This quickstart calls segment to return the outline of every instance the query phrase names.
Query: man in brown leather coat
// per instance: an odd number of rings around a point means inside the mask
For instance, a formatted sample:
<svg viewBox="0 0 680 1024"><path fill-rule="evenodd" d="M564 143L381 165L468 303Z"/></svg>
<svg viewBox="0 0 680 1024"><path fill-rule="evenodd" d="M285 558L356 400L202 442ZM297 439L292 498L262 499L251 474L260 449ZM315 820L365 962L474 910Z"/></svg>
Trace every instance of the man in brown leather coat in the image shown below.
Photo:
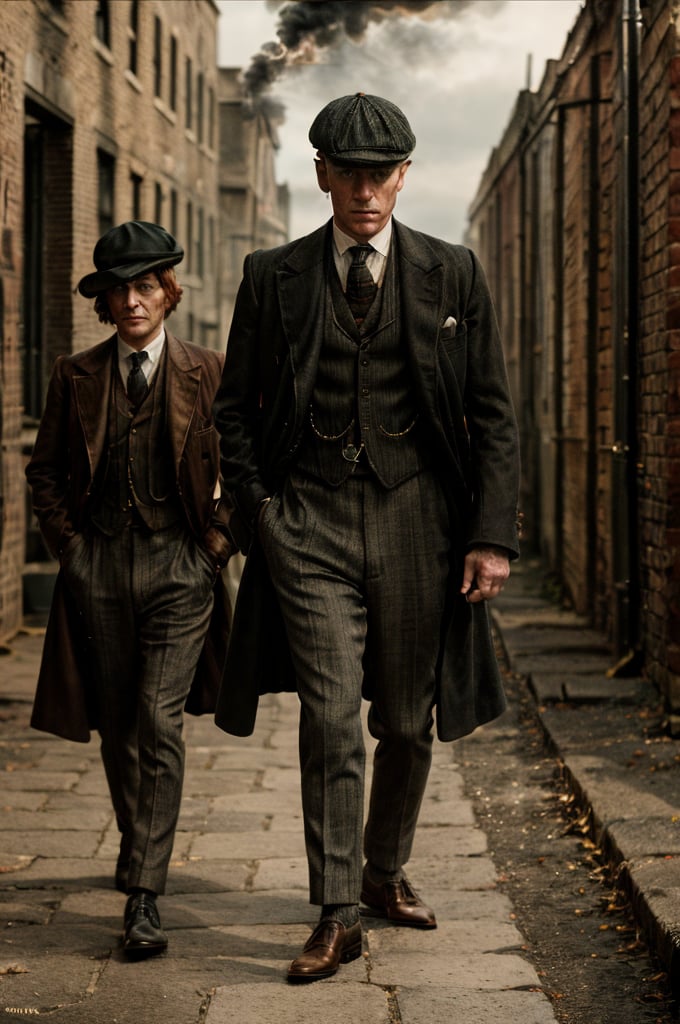
<svg viewBox="0 0 680 1024"><path fill-rule="evenodd" d="M210 689L218 664L227 622L216 581L231 549L217 525L215 496L219 478L218 445L210 408L219 384L223 356L176 339L164 325L183 294L173 270L184 254L174 238L158 225L133 220L112 229L99 240L93 253L96 270L79 281L80 294L93 299L101 321L115 325L116 333L91 349L58 358L50 381L44 413L27 471L35 511L48 546L60 563L32 721L33 726L74 739L87 740L91 724L101 732L101 752L121 839L115 886L129 894L125 910L123 949L132 958L161 953L167 946L155 900L164 891L180 805L184 763L182 717L192 681ZM205 643L213 611L217 617L218 654ZM195 710L209 710L210 702L202 694Z"/></svg>

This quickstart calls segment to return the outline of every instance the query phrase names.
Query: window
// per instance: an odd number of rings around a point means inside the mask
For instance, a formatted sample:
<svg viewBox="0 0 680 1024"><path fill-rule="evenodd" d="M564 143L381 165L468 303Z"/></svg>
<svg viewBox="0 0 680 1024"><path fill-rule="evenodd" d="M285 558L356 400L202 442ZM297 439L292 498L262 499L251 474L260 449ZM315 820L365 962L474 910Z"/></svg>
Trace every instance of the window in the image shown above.
<svg viewBox="0 0 680 1024"><path fill-rule="evenodd" d="M202 277L204 273L204 212L202 208L199 208L197 216L197 232L195 254L195 261L194 265L196 273Z"/></svg>
<svg viewBox="0 0 680 1024"><path fill-rule="evenodd" d="M190 131L193 126L193 109L192 82L193 72L191 59L187 57L185 64L185 128Z"/></svg>
<svg viewBox="0 0 680 1024"><path fill-rule="evenodd" d="M185 240L186 270L188 273L193 271L192 261L193 253L193 205L191 201L188 201L186 207L186 236Z"/></svg>
<svg viewBox="0 0 680 1024"><path fill-rule="evenodd" d="M196 113L197 129L197 139L199 144L203 142L204 128L203 119L204 121L204 76L201 71L197 77L197 95L196 99L197 107Z"/></svg>
<svg viewBox="0 0 680 1024"><path fill-rule="evenodd" d="M154 219L156 224L163 224L163 193L162 186L158 183L156 183L155 188Z"/></svg>
<svg viewBox="0 0 680 1024"><path fill-rule="evenodd" d="M97 0L97 4L95 10L95 35L98 40L109 49L110 47L111 38L110 31L110 6L108 0Z"/></svg>
<svg viewBox="0 0 680 1024"><path fill-rule="evenodd" d="M138 72L138 36L139 14L139 5L138 0L131 0L130 6L128 30L128 41L129 45L128 52L128 66L130 71L137 76Z"/></svg>
<svg viewBox="0 0 680 1024"><path fill-rule="evenodd" d="M154 93L156 97L160 97L162 93L162 24L159 17L155 15L154 20L154 54L153 58L154 80Z"/></svg>
<svg viewBox="0 0 680 1024"><path fill-rule="evenodd" d="M177 38L173 35L170 39L169 79L169 103L170 107L173 111L177 111L177 81L178 59L178 49Z"/></svg>
<svg viewBox="0 0 680 1024"><path fill-rule="evenodd" d="M172 189L170 195L170 233L175 237L177 236L178 228L178 196L176 190Z"/></svg>
<svg viewBox="0 0 680 1024"><path fill-rule="evenodd" d="M215 93L213 88L211 85L208 89L208 115L207 136L208 146L212 149L214 149L215 137Z"/></svg>
<svg viewBox="0 0 680 1024"><path fill-rule="evenodd" d="M208 219L208 236L206 256L206 268L209 273L215 272L215 218L211 216Z"/></svg>
<svg viewBox="0 0 680 1024"><path fill-rule="evenodd" d="M26 414L38 420L41 414L44 396L43 385L44 350L45 262L44 258L46 209L45 196L45 184L51 168L46 159L46 127L35 118L29 116L26 121L24 141L24 190L25 198L24 217L23 312L23 331L20 337L20 349L23 377L23 401ZM0 277L0 291L4 283Z"/></svg>
<svg viewBox="0 0 680 1024"><path fill-rule="evenodd" d="M97 150L98 180L98 223L100 236L114 226L114 196L115 174L115 159L109 154L101 150Z"/></svg>
<svg viewBox="0 0 680 1024"><path fill-rule="evenodd" d="M141 206L142 184L142 177L134 173L130 173L131 191L131 200L132 220L141 220Z"/></svg>

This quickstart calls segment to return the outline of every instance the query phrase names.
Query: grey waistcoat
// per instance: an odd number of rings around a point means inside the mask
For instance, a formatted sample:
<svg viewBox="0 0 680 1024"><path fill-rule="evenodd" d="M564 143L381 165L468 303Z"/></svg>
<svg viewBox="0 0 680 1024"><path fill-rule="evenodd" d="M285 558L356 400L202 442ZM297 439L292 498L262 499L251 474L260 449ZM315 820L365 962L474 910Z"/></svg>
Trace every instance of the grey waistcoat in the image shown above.
<svg viewBox="0 0 680 1024"><path fill-rule="evenodd" d="M373 473L384 487L391 488L421 471L427 463L409 378L403 341L393 243L389 256L383 283L361 327L355 325L331 258L328 263L324 319L324 335L306 432L297 461L298 468L336 487L354 472ZM360 453L356 462L350 460L355 453Z"/></svg>

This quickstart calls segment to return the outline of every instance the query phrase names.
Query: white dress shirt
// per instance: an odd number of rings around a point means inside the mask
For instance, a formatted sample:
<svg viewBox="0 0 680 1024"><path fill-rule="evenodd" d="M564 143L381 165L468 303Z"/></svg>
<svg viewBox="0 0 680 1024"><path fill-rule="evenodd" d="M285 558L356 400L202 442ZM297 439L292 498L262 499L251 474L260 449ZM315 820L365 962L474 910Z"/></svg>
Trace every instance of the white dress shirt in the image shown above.
<svg viewBox="0 0 680 1024"><path fill-rule="evenodd" d="M149 357L140 364L149 385L158 368L162 354L165 341L165 330L162 326L160 333L143 349ZM137 350L131 347L118 336L117 340L118 346L118 366L124 387L131 369L131 364L128 357Z"/></svg>
<svg viewBox="0 0 680 1024"><path fill-rule="evenodd" d="M376 284L380 287L383 281L386 262L391 242L392 232L392 217L379 233L366 241L372 246L374 251L368 254L366 264ZM334 242L333 251L336 268L344 291L346 290L347 275L352 261L352 256L348 249L358 244L356 240L343 232L334 222L333 227L333 234Z"/></svg>

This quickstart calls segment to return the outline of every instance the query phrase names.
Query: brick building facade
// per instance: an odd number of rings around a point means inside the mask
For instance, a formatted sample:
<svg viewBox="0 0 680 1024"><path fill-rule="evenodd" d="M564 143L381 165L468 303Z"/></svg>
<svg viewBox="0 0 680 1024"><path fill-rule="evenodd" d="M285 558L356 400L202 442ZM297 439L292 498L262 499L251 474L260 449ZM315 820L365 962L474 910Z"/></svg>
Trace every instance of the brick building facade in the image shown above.
<svg viewBox="0 0 680 1024"><path fill-rule="evenodd" d="M276 118L269 116L264 105L251 103L246 99L238 68L219 68L219 125L220 129L219 198L222 233L220 289L221 321L227 324L231 322L236 294L241 280L244 257L254 249L275 247L289 239L289 186L277 184L274 173L275 155L279 147Z"/></svg>
<svg viewBox="0 0 680 1024"><path fill-rule="evenodd" d="M175 333L207 347L223 349L228 323L220 306L221 251L231 229L220 220L220 103L216 45L218 9L213 0L4 0L0 5L0 419L2 444L0 482L0 640L11 637L22 623L26 595L30 607L42 579L54 573L30 513L23 468L31 449L51 367L57 354L84 348L106 337L107 327L98 323L91 304L74 291L80 276L92 269L93 242L110 226L132 218L163 223L186 249L178 272L185 294L170 324ZM273 148L263 149L261 176L277 200L273 171ZM257 132L268 134L267 119L258 121Z"/></svg>
<svg viewBox="0 0 680 1024"><path fill-rule="evenodd" d="M676 0L587 0L557 61L549 62L539 89L520 93L508 129L492 154L470 210L469 241L486 263L504 334L523 443L523 507L526 527L525 548L539 553L575 607L611 638L613 667L643 667L664 696L671 715L680 715L680 226L680 3Z"/></svg>

